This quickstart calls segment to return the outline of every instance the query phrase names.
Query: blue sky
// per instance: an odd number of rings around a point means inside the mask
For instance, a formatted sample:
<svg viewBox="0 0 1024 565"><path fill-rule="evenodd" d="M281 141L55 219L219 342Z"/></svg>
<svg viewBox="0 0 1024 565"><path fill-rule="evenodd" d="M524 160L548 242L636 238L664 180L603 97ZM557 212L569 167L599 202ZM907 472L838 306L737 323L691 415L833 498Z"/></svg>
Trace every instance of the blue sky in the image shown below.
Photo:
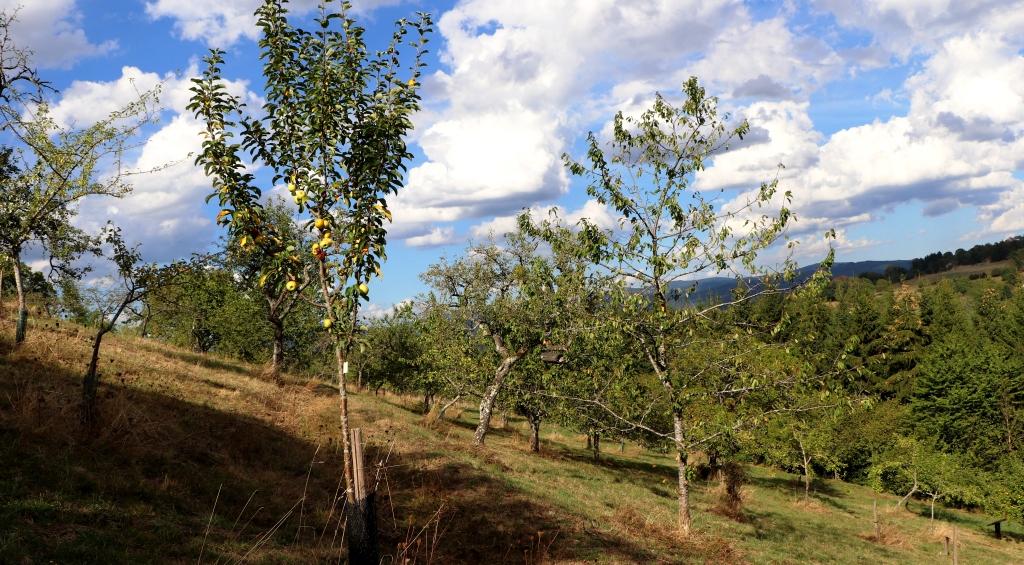
<svg viewBox="0 0 1024 565"><path fill-rule="evenodd" d="M355 5L374 42L385 40L395 19L420 10L432 12L437 25L424 86L425 99L412 140L416 155L405 188L392 203L396 219L384 278L373 286L374 307L384 308L422 290L416 275L443 254L456 254L471 240L505 229L520 209L560 206L567 217L615 221L561 170L560 153L578 153L587 130L602 131L615 111L640 112L657 91L672 96L686 77L696 74L729 112L750 120L759 141L719 157L696 181L702 189L723 189L735 199L774 175L782 162L781 185L794 193L800 261L811 262L826 250L820 234L834 226L839 260L906 258L1024 233L1024 14L1023 1L881 0L743 1L737 0L467 0L362 0ZM159 173L137 177L134 193L123 200L85 202L78 222L92 228L113 217L153 260L166 261L205 248L219 236L211 210L202 203L210 185L187 155L198 148L198 125L184 109L189 80L210 45L228 49L226 72L235 92L258 104L261 83L252 14L259 0L0 0L5 11L21 4L15 39L35 52L36 63L60 91L53 99L55 114L66 123L87 123L131 98L135 89L163 84L163 120L148 131L131 159L137 168L173 163ZM307 17L315 0L292 2L298 18Z"/></svg>

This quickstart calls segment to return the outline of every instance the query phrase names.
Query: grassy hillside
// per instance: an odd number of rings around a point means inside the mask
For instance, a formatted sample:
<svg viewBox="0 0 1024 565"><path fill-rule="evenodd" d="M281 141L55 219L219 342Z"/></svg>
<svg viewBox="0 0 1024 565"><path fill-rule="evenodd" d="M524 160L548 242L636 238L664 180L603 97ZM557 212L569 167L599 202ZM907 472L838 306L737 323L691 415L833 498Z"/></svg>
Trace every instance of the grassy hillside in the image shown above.
<svg viewBox="0 0 1024 565"><path fill-rule="evenodd" d="M293 379L282 389L260 378L260 369L135 338L112 336L103 351L102 430L89 437L76 429L78 382L85 365L91 331L73 325L43 320L33 326L26 346L10 354L12 334L6 319L0 341L0 562L255 562L264 563L337 562L343 532L333 505L341 478L335 390L326 384ZM529 453L524 423L513 420L490 436L485 450L470 447L474 412L466 409L455 422L428 422L411 398L357 394L352 399L355 423L368 433L370 461L383 460L377 506L385 563L575 562L860 563L942 562L942 536L958 527L963 563L1024 562L1024 529L1010 523L1008 540L996 541L986 531L987 516L941 510L941 521L929 522L926 506L914 501L908 511L891 511L895 498L837 481L820 481L813 502L803 503L795 475L751 467L743 514L731 519L715 512L715 483L697 483L695 504L697 537L681 542L672 535L674 463L668 457L629 446L607 445L604 461L594 462L583 448L584 439L548 426L540 456ZM872 504L878 502L884 539L873 541Z"/></svg>
<svg viewBox="0 0 1024 565"><path fill-rule="evenodd" d="M972 275L979 275L984 274L990 276L995 276L995 274L1005 269L1013 267L1012 261L1008 260L994 262L985 262L972 265L958 265L947 271L916 277L906 281L910 284L920 285L923 284L930 284L942 279L968 278Z"/></svg>

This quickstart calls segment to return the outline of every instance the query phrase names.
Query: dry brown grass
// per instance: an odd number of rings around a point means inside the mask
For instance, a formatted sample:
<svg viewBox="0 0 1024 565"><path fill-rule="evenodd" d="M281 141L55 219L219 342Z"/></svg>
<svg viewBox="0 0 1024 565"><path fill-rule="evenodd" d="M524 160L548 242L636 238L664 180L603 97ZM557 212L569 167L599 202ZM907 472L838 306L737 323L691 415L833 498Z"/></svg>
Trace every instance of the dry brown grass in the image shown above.
<svg viewBox="0 0 1024 565"><path fill-rule="evenodd" d="M44 321L33 327L26 345L9 356L11 328L0 328L0 487L0 562L195 562L202 550L204 562L337 562L344 533L337 497L340 479L338 392L331 384L289 376L284 388L266 380L258 368L137 338L113 335L103 350L99 433L84 435L77 425L80 374L86 366L91 331L69 324ZM892 519L901 528L873 545L856 536L869 526L857 487L837 485L827 512L794 506L791 481L760 470L738 491L741 522L709 513L720 499L712 484L694 480L695 535L681 541L674 532L673 465L671 459L630 445L623 456L611 445L600 464L592 461L581 437L547 425L540 456L528 453L522 420L510 419L506 429L492 430L485 450L470 445L475 413L470 405L452 406L443 422L420 413L421 398L352 393L352 423L364 430L370 463L378 462L378 520L385 563L571 563L792 562L797 548L806 559L921 561L935 553L936 544L910 512ZM1023 554L1004 542L993 542L961 528L966 555L985 563ZM926 538L929 552L911 553ZM848 544L850 558L831 549Z"/></svg>
<svg viewBox="0 0 1024 565"><path fill-rule="evenodd" d="M820 501L815 498L805 498L801 497L792 502L792 506L800 511L818 514L828 514L832 511Z"/></svg>
<svg viewBox="0 0 1024 565"><path fill-rule="evenodd" d="M698 532L693 532L688 536L683 536L668 524L651 518L650 515L631 505L623 505L615 510L612 516L613 523L634 537L652 538L665 545L685 548L685 552L696 562L724 564L745 563L742 553L726 540L717 535Z"/></svg>

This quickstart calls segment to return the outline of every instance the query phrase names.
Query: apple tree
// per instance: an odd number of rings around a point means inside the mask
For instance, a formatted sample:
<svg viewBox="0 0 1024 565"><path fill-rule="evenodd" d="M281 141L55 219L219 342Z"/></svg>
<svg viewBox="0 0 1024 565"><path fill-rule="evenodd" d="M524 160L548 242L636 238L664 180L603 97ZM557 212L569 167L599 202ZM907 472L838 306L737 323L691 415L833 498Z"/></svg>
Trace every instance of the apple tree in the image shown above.
<svg viewBox="0 0 1024 565"><path fill-rule="evenodd" d="M272 352L270 360L270 375L279 386L284 384L282 374L285 358L286 322L289 316L302 302L303 294L312 280L312 269L316 267L314 257L299 250L313 243L312 235L295 225L291 210L284 200L276 199L267 203L263 209L263 217L285 249L290 247L296 251L288 257L287 269L266 271L265 266L276 261L277 245L241 245L241 239L247 235L236 233L228 239L225 251L226 261L232 272L238 274L244 286L259 293L265 305L264 314L273 331Z"/></svg>
<svg viewBox="0 0 1024 565"><path fill-rule="evenodd" d="M473 438L477 445L483 445L497 398L513 368L527 356L547 344L555 344L562 339L561 333L572 326L573 316L584 304L597 298L584 290L591 275L588 269L597 248L588 242L596 241L597 229L585 222L577 232L563 226L556 221L547 221L542 228L535 228L528 213L519 215L517 231L506 234L502 245L492 242L471 246L464 256L454 261L443 259L429 268L421 277L433 290L430 301L445 310L461 340L470 343L489 342L493 352L481 360L491 374L485 386L474 391L480 395L479 422ZM559 234L551 238L550 251L542 249L541 233Z"/></svg>
<svg viewBox="0 0 1024 565"><path fill-rule="evenodd" d="M97 331L93 338L90 361L83 379L81 410L81 421L88 430L97 424L97 392L100 376L98 370L102 341L107 334L115 330L119 321L131 305L141 300L150 292L175 280L174 274L181 268L180 263L161 268L143 262L137 245L132 247L125 243L119 228L108 224L100 236L103 244L110 249L110 257L116 267L116 278L109 286L95 285L88 289L89 301L96 318Z"/></svg>
<svg viewBox="0 0 1024 565"><path fill-rule="evenodd" d="M262 106L256 114L247 113L241 100L227 91L222 75L224 53L215 49L206 57L203 75L195 80L189 108L205 125L203 149L197 159L213 182L212 198L222 207L217 219L241 247L259 246L267 259L263 268L264 284L285 285L301 276L299 253L310 253L315 260L313 275L323 311L322 327L333 339L337 368L346 491L350 509L355 503L349 432L345 366L356 335L359 306L368 299L370 279L381 274L390 212L386 199L402 187L404 170L411 155L404 139L412 127L411 115L419 108L419 81L431 25L430 15L421 12L415 20L399 20L389 43L381 50L372 52L366 43L365 31L352 16L349 2L322 2L311 30L293 26L283 0L265 0L256 12L265 87ZM305 225L318 240L307 249L297 249L284 240L268 220L251 163L269 169L272 184L285 184Z"/></svg>
<svg viewBox="0 0 1024 565"><path fill-rule="evenodd" d="M586 179L588 193L620 216L618 229L608 231L602 244L606 250L599 267L622 283L614 294L618 314L608 323L616 323L629 335L659 385L651 390L650 404L668 407L668 430L643 424L647 431L671 441L678 458L678 528L685 536L691 528L688 458L690 451L727 431L724 415L700 414L703 409L730 398L737 402L751 391L767 391L769 381L763 371L751 371L738 358L727 363L717 362L715 356L730 357L742 343L730 332L714 327L714 311L775 291L775 282L793 274L793 264L787 260L777 269L766 268L757 261L758 254L781 240L794 216L788 208L790 193L778 194L778 180L767 182L728 203L700 192L695 178L719 152L746 135L751 127L745 121L730 125L727 116L720 116L716 101L693 77L684 84L679 106L658 94L649 108L637 116L616 115L607 149L597 136L590 133L585 161L564 157L571 174ZM702 307L690 300L696 277L724 274L761 281L734 299Z"/></svg>
<svg viewBox="0 0 1024 565"><path fill-rule="evenodd" d="M75 276L74 261L83 253L95 249L95 239L72 225L79 204L84 198L100 196L121 197L132 190L127 181L129 173L122 165L125 151L129 149L137 133L154 118L157 91L141 93L138 99L88 127L77 128L61 126L51 117L45 104L34 106L17 119L11 118L6 125L19 144L5 155L4 175L7 180L0 187L0 254L6 255L13 264L18 300L16 344L25 339L27 310L20 266L23 255L32 243L41 244L55 272Z"/></svg>

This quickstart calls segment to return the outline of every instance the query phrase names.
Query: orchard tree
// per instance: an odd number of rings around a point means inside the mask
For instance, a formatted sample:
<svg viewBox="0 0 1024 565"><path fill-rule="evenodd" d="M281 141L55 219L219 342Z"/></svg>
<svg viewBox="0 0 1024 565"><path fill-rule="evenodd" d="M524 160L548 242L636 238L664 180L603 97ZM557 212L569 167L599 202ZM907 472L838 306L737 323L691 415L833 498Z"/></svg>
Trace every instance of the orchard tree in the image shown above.
<svg viewBox="0 0 1024 565"><path fill-rule="evenodd" d="M106 334L114 330L128 307L143 298L146 293L174 278L168 275L179 267L174 265L160 269L153 265L143 264L138 246L130 247L125 244L119 228L108 224L101 236L104 244L110 248L111 258L117 269L116 282L107 287L95 285L90 289L92 310L96 313L97 331L93 339L90 361L83 379L81 410L81 421L86 428L93 428L97 422L97 411L96 394L100 377L98 370L102 341Z"/></svg>
<svg viewBox="0 0 1024 565"><path fill-rule="evenodd" d="M425 345L421 320L417 316L411 304L402 304L382 316L368 322L361 350L359 371L365 384L372 388L377 389L387 385L397 392L421 392L424 396L424 412L429 411L437 390L431 379L425 378L421 370L422 362L422 349Z"/></svg>
<svg viewBox="0 0 1024 565"><path fill-rule="evenodd" d="M312 280L310 276L315 265L315 258L302 250L314 242L310 235L297 227L293 220L292 212L284 201L275 198L264 207L263 214L266 222L285 249L292 248L293 252L287 261L287 268L267 271L265 267L275 262L279 245L241 245L241 239L247 235L236 233L227 242L226 251L229 267L238 272L245 286L258 292L265 303L265 316L273 331L273 347L271 357L271 376L279 386L284 384L282 374L285 357L285 324L289 316L302 301L306 289Z"/></svg>
<svg viewBox="0 0 1024 565"><path fill-rule="evenodd" d="M816 466L838 477L841 464L836 453L836 424L842 416L841 412L835 412L823 414L819 412L799 412L781 415L766 426L758 441L758 449L768 461L776 465L791 468L796 467L800 469L804 485L804 499L809 500Z"/></svg>
<svg viewBox="0 0 1024 565"><path fill-rule="evenodd" d="M530 428L530 450L535 453L540 453L540 433L541 425L553 412L557 404L555 399L547 393L552 387L552 383L557 381L562 375L557 364L545 360L541 350L534 350L522 360L510 374L508 385L508 393L504 404L526 420Z"/></svg>
<svg viewBox="0 0 1024 565"><path fill-rule="evenodd" d="M86 128L64 128L50 117L45 103L26 111L26 116L8 121L8 128L19 142L18 150L6 152L2 174L5 180L0 186L0 252L11 259L18 291L17 344L24 340L28 315L20 267L21 257L32 242L41 244L55 272L77 277L72 263L84 252L95 249L95 239L72 225L79 203L87 197L102 196L121 197L132 190L126 179L130 173L123 166L123 156L136 134L154 118L155 90L141 94L139 99Z"/></svg>
<svg viewBox="0 0 1024 565"><path fill-rule="evenodd" d="M793 216L787 206L791 194L783 193L782 204L773 212L765 211L778 202L778 181L765 182L746 196L724 205L695 189L695 177L713 156L747 134L750 126L744 121L732 127L718 114L717 100L707 94L694 77L683 85L683 102L677 107L658 94L651 107L635 118L616 114L607 151L595 134L590 134L586 162L564 157L571 174L588 180L588 193L620 216L618 229L607 233L601 267L623 283L616 297L621 306L616 320L635 342L654 373L671 414L671 439L678 459L678 528L685 536L691 527L688 475L688 453L717 433L690 419L694 408L721 397L738 398L753 390L766 390L766 381L753 382L755 372L744 372L745 378L719 380L727 387L721 390L703 382L711 372L686 361L694 347L712 351L707 328L712 311L773 291L771 274L792 278L793 264L787 259L779 270L772 272L756 263L759 252L780 241ZM696 285L686 282L700 275L731 273L739 277L761 277L762 284L728 302L699 307L688 300ZM825 280L820 272L812 279L816 285Z"/></svg>
<svg viewBox="0 0 1024 565"><path fill-rule="evenodd" d="M513 368L528 354L541 345L554 317L553 303L545 298L548 282L548 265L535 254L536 244L517 237L504 247L491 243L474 246L467 250L466 255L453 262L443 258L422 275L423 280L432 287L436 301L449 310L458 340L469 344L482 340L491 342L492 353L482 356L483 372L491 375L480 393L479 422L473 438L477 446L484 443L497 398Z"/></svg>
<svg viewBox="0 0 1024 565"><path fill-rule="evenodd" d="M263 271L265 285L285 284L302 276L298 253L310 253L315 259L314 274L324 314L322 325L334 341L339 389L345 482L349 509L355 506L346 389L346 361L356 337L359 305L368 298L370 278L381 275L380 266L385 259L386 225L391 219L386 198L402 188L404 168L411 156L404 139L412 127L411 116L419 107L418 84L432 21L422 12L415 21L399 20L389 44L382 51L371 52L364 41L365 30L353 19L348 1L337 9L323 1L312 31L292 26L283 0L265 0L256 12L265 87L263 106L257 116L245 114L241 100L227 92L222 76L223 52L214 49L207 58L203 77L196 79L189 108L205 125L203 149L197 160L214 183L212 197L222 208L217 218L241 247L258 246L267 258ZM285 183L304 220L318 241L305 251L292 247L272 226L260 201L261 191L244 154L271 171L271 183ZM350 539L349 552L354 556L371 541L360 538L361 510L352 514L355 531ZM374 550L360 557L376 561ZM413 51L412 57L401 53L406 47Z"/></svg>
<svg viewBox="0 0 1024 565"><path fill-rule="evenodd" d="M49 83L41 78L30 63L31 53L16 44L10 32L17 14L0 11L0 130L9 134L15 145L0 150L0 254L11 261L18 298L15 344L21 343L25 337L28 313L20 258L31 242L41 243L56 272L71 276L81 275L70 266L83 252L94 250L95 240L70 225L78 204L84 197L97 195L120 196L131 190L126 183L122 157L130 141L142 127L154 119L157 91L142 92L138 99L89 127L77 128L60 126L50 117L44 94L53 90ZM104 166L107 174L101 176L100 171Z"/></svg>
<svg viewBox="0 0 1024 565"><path fill-rule="evenodd" d="M470 397L480 401L494 371L490 366L490 359L493 354L493 345L482 332L467 331L466 322L452 310L451 301L432 292L420 300L422 338L420 377L444 397L444 404L438 413L442 418L447 408L464 398Z"/></svg>
<svg viewBox="0 0 1024 565"><path fill-rule="evenodd" d="M931 517L934 518L934 504L938 499L960 489L960 484L965 482L958 477L956 459L936 449L930 440L910 435L898 435L891 443L888 449L875 455L869 478L874 487L896 493L906 493L896 504L896 508L906 508L909 501L916 493L926 494L931 500Z"/></svg>
<svg viewBox="0 0 1024 565"><path fill-rule="evenodd" d="M586 281L591 277L588 268L595 248L591 243L597 236L596 227L585 225L578 233L556 225L547 224L543 229L554 234L549 239L556 242L547 254L538 250L542 242L528 212L518 217L519 227L515 232L506 234L502 246L494 242L471 246L464 257L454 261L444 259L430 267L421 277L433 288L435 302L446 306L465 340L469 342L483 339L492 343L493 351L486 365L493 374L481 395L478 426L474 435L474 443L483 445L497 399L510 372L529 354L548 344L557 344L566 328L571 327L574 313L578 312L582 304L596 298L586 293Z"/></svg>

